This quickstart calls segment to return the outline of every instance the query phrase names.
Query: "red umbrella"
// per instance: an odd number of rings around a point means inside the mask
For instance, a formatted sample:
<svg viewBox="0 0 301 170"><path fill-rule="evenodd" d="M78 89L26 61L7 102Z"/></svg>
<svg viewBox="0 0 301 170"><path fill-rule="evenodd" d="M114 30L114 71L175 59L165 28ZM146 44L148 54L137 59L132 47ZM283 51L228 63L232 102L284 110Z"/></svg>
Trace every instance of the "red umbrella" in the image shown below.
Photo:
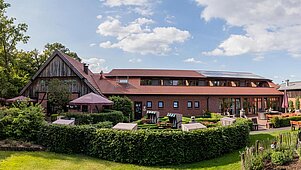
<svg viewBox="0 0 301 170"><path fill-rule="evenodd" d="M288 107L288 97L286 91L284 93L282 104L282 108L285 108L285 113L286 111L286 110Z"/></svg>
<svg viewBox="0 0 301 170"><path fill-rule="evenodd" d="M27 97L23 96L19 96L9 99L7 99L6 102L12 103L20 101L24 101L35 102L37 101L35 99L31 99Z"/></svg>
<svg viewBox="0 0 301 170"><path fill-rule="evenodd" d="M110 100L100 95L94 93L91 93L84 95L74 100L70 101L70 104L96 104L109 105L113 105L113 101Z"/></svg>

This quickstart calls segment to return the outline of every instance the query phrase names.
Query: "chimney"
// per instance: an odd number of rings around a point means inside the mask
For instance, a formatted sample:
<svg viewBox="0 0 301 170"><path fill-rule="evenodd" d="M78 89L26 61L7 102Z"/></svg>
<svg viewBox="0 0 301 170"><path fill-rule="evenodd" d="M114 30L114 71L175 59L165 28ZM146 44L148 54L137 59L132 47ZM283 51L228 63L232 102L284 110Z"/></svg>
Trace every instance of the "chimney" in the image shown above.
<svg viewBox="0 0 301 170"><path fill-rule="evenodd" d="M84 71L87 75L88 73L88 64L84 63L83 62Z"/></svg>
<svg viewBox="0 0 301 170"><path fill-rule="evenodd" d="M103 71L101 69L100 75L100 79L103 79Z"/></svg>

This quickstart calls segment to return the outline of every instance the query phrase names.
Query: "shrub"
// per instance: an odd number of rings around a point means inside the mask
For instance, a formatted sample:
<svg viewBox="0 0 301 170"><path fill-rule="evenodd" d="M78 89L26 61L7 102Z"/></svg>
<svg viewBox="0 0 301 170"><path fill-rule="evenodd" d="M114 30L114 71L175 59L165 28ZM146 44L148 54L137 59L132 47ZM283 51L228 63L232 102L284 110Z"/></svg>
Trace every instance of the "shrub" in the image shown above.
<svg viewBox="0 0 301 170"><path fill-rule="evenodd" d="M65 153L80 153L108 160L122 162L149 165L172 164L176 164L200 161L201 160L213 158L240 148L247 144L249 137L249 127L245 124L241 123L225 127L197 130L191 132L187 132L166 130L148 130L126 131L119 131L111 129L97 129L90 126L62 126L54 125L44 126L41 130L38 143L39 143L45 146L51 151Z"/></svg>
<svg viewBox="0 0 301 170"><path fill-rule="evenodd" d="M277 128L281 127L281 124L280 119L277 115L276 117L272 117L270 120L274 127Z"/></svg>
<svg viewBox="0 0 301 170"><path fill-rule="evenodd" d="M125 116L127 120L130 116L130 121L133 120L134 116L133 111L133 103L128 97L112 96L108 98L110 99L110 100L114 102L112 109L119 111L120 111L124 114L124 118Z"/></svg>
<svg viewBox="0 0 301 170"><path fill-rule="evenodd" d="M282 165L287 162L286 158L287 159L285 154L283 152L279 151L274 151L273 153L272 151L271 158L271 162L276 165Z"/></svg>
<svg viewBox="0 0 301 170"><path fill-rule="evenodd" d="M74 118L75 118L75 124L79 125L88 124L96 124L100 122L109 121L113 123L113 125L123 121L123 114L119 111L110 111L112 112L104 113L73 113L67 112L69 113L64 113L64 116L69 119Z"/></svg>
<svg viewBox="0 0 301 170"><path fill-rule="evenodd" d="M301 121L301 116L293 116L291 117L282 118L280 117L274 117L271 119L271 123L272 123L274 127L285 127L290 126L290 121Z"/></svg>
<svg viewBox="0 0 301 170"><path fill-rule="evenodd" d="M294 104L292 100L289 100L288 104L289 106L288 105L289 111L289 112L293 112L294 110Z"/></svg>
<svg viewBox="0 0 301 170"><path fill-rule="evenodd" d="M35 140L37 133L42 125L45 123L43 109L40 105L35 105L37 106L32 105L28 106L27 105L23 105L19 107L21 108L14 107L0 111L0 115L2 115L0 119L0 138L11 138L18 139L31 140Z"/></svg>
<svg viewBox="0 0 301 170"><path fill-rule="evenodd" d="M92 124L93 127L98 128L112 128L113 127L113 123L109 121L104 121L106 122L100 122L96 124Z"/></svg>
<svg viewBox="0 0 301 170"><path fill-rule="evenodd" d="M50 116L51 122L53 122L57 120L58 114L53 114Z"/></svg>
<svg viewBox="0 0 301 170"><path fill-rule="evenodd" d="M256 156L252 158L251 163L251 169L254 170L260 170L264 169L264 165L263 158L262 156Z"/></svg>
<svg viewBox="0 0 301 170"><path fill-rule="evenodd" d="M52 124L50 125L44 125L40 130L40 132L38 136L37 143L38 143L46 147L50 151L61 153L69 153L67 154L76 153L80 153L85 154L89 153L89 149L93 141L94 135L96 128L95 128L91 126L76 126L60 125L56 125Z"/></svg>

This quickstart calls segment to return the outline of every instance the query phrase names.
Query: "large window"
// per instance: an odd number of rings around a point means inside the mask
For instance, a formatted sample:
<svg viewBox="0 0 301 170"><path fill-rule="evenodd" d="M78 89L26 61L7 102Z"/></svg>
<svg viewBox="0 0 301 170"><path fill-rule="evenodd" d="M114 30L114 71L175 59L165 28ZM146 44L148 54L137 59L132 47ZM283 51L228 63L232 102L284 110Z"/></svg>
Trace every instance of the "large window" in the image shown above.
<svg viewBox="0 0 301 170"><path fill-rule="evenodd" d="M187 104L187 108L192 108L192 101L188 101Z"/></svg>
<svg viewBox="0 0 301 170"><path fill-rule="evenodd" d="M163 101L159 101L158 104L158 108L164 108L164 102Z"/></svg>
<svg viewBox="0 0 301 170"><path fill-rule="evenodd" d="M151 101L147 101L146 104L147 109L148 108L152 108L152 102Z"/></svg>
<svg viewBox="0 0 301 170"><path fill-rule="evenodd" d="M161 81L158 79L141 79L140 84L141 85L145 85L156 86L161 85Z"/></svg>
<svg viewBox="0 0 301 170"><path fill-rule="evenodd" d="M179 102L178 101L174 101L173 104L173 108L179 108Z"/></svg>

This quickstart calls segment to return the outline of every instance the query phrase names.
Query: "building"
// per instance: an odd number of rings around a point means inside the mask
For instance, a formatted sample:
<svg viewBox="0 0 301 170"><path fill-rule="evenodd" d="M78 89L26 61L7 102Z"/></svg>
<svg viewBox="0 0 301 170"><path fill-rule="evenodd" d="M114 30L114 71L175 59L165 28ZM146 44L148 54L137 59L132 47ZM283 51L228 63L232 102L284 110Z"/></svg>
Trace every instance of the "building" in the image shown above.
<svg viewBox="0 0 301 170"><path fill-rule="evenodd" d="M81 63L58 51L56 51L37 72L21 92L21 94L35 99L50 111L50 107L47 103L47 82L53 78L58 78L68 83L71 94L70 99L74 99L91 92L107 96L117 95L130 97L134 104L135 119L139 119L145 114L146 110L155 110L160 111L160 115L165 115L169 112L177 113L181 113L185 115L202 115L205 111L220 112L227 112L238 115L240 111L243 107L247 114L255 114L259 111L265 110L271 107L276 110L280 110L283 93L277 90L275 84L270 80L252 73L240 72L208 71L200 70L172 70L150 69L114 69L108 73L93 73L89 70L87 65Z"/></svg>
<svg viewBox="0 0 301 170"><path fill-rule="evenodd" d="M281 84L279 88L277 89L280 91L284 92L286 90L287 95L288 97L289 102L290 100L294 102L294 106L296 106L295 103L297 97L301 97L301 81L298 81L294 82L287 82L287 84L285 83Z"/></svg>

